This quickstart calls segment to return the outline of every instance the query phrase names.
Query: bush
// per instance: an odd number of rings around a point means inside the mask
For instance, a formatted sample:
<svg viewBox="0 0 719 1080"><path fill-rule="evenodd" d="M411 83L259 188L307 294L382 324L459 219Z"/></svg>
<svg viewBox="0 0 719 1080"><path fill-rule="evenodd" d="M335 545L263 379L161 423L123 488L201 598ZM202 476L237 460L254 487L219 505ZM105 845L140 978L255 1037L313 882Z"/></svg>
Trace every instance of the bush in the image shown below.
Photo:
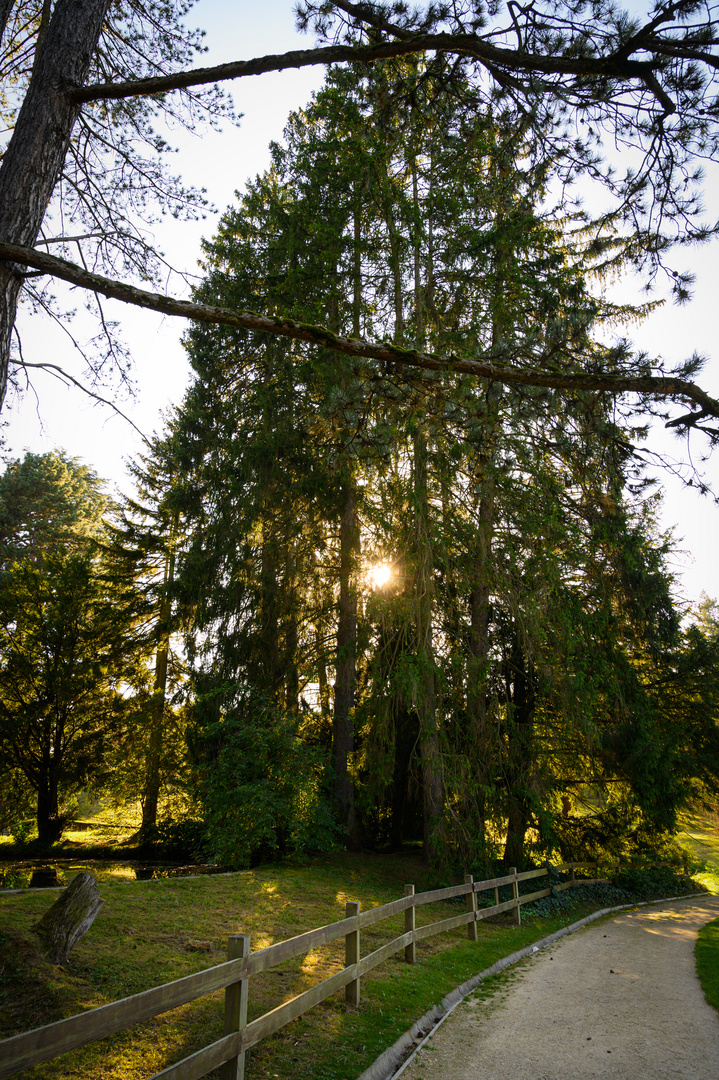
<svg viewBox="0 0 719 1080"><path fill-rule="evenodd" d="M690 877L669 867L650 867L629 869L618 874L609 881L581 884L530 904L525 908L526 912L546 917L570 910L579 904L589 902L604 907L613 907L644 902L672 896L681 896L702 891L702 887ZM533 889L537 887L535 882L521 884L531 884Z"/></svg>
<svg viewBox="0 0 719 1080"><path fill-rule="evenodd" d="M282 713L279 707L250 691L241 695L221 719L191 731L190 745L195 764L196 797L203 824L202 848L206 856L224 865L243 867L288 853L304 853L331 850L337 846L337 833L325 787L326 755L320 748L307 746L298 735L296 718Z"/></svg>

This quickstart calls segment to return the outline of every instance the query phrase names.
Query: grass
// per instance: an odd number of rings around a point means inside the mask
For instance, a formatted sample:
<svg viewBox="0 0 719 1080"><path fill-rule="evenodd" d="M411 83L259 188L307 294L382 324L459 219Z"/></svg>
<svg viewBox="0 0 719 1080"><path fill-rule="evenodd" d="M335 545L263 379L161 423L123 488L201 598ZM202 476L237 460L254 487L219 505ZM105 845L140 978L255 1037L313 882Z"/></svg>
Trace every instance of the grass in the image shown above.
<svg viewBox="0 0 719 1080"><path fill-rule="evenodd" d="M719 1010L719 918L707 924L699 930L695 950L697 973L707 1001L711 1005Z"/></svg>
<svg viewBox="0 0 719 1080"><path fill-rule="evenodd" d="M399 897L405 882L413 880L419 892L430 885L425 868L416 857L339 855L300 865L283 864L225 876L129 883L103 883L99 888L106 903L92 928L76 947L64 969L46 964L37 954L30 928L57 894L30 893L0 898L0 1034L4 1037L117 999L223 961L229 933L251 933L253 950L342 917L347 899L360 899L363 909ZM497 960L582 916L592 905L583 905L546 918L528 915L520 929L504 918L479 924L479 942L468 942L465 930L438 936L418 945L418 965L406 966L399 955L363 979L361 1006L348 1009L340 993L248 1053L247 1080L296 1077L298 1070L318 1080L352 1080L448 991ZM67 1080L81 1075L89 1080L141 1080L222 1035L222 994L212 995L25 1073L37 1080ZM343 967L343 940L251 979L249 1019L265 1012ZM362 949L364 955L403 931L402 915L363 932ZM458 901L418 908L417 925L457 913L464 908Z"/></svg>
<svg viewBox="0 0 719 1080"><path fill-rule="evenodd" d="M706 890L714 894L719 894L719 813L700 810L683 815L676 838L680 845L687 849L699 863L699 870L692 870L692 876L703 885Z"/></svg>
<svg viewBox="0 0 719 1080"><path fill-rule="evenodd" d="M0 1038L51 1022L224 961L228 934L251 933L253 950L343 917L346 900L360 900L363 909L398 898L409 880L420 891L436 885L415 853L395 856L341 854L297 864L286 863L229 875L132 882L133 871L118 867L115 877L99 884L105 905L92 928L76 947L64 968L50 966L39 956L31 927L58 894L33 892L0 897ZM361 1006L349 1009L341 992L248 1053L247 1080L291 1080L300 1072L319 1080L352 1080L448 991L498 960L596 909L632 899L608 885L586 888L583 901L571 890L523 911L523 927L515 928L506 916L479 924L479 942L469 943L464 929L433 938L418 945L418 963L410 968L400 954L363 978ZM142 1080L219 1037L222 1032L223 995L217 993L22 1074L35 1080ZM251 979L249 1020L273 1008L343 967L344 941L339 941ZM719 894L719 819L713 814L697 814L686 817L678 839L702 864L694 877L708 890ZM701 932L696 958L708 1000L719 1007L719 927L712 923ZM99 842L95 830L71 836L72 859L64 873L66 884ZM403 916L362 932L362 955L403 932ZM417 909L418 926L460 912L463 900ZM113 857L121 858L123 836L108 829L102 840L114 841ZM483 992L491 993L502 981L492 979Z"/></svg>
<svg viewBox="0 0 719 1080"><path fill-rule="evenodd" d="M685 815L677 840L699 860L700 867L692 876L714 895L719 894L719 812L700 811ZM702 927L699 931L695 949L697 972L706 1000L719 1010L719 919Z"/></svg>

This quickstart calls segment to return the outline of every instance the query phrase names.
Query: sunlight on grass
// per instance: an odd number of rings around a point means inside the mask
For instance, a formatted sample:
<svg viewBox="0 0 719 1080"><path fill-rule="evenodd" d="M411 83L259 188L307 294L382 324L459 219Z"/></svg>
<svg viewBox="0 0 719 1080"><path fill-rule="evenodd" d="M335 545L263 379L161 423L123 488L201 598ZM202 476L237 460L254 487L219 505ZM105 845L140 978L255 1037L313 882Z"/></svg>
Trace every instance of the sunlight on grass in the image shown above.
<svg viewBox="0 0 719 1080"><path fill-rule="evenodd" d="M105 870L104 877L109 882L134 882L137 880L134 868L129 866L114 866ZM70 868L74 872L78 872L84 867L80 866L74 867Z"/></svg>
<svg viewBox="0 0 719 1080"><path fill-rule="evenodd" d="M314 949L307 953L301 965L301 971L305 974L316 973L318 969L324 966L325 959L318 950Z"/></svg>
<svg viewBox="0 0 719 1080"><path fill-rule="evenodd" d="M719 895L719 870L711 871L698 871L693 873L694 879L700 883L706 891L714 895Z"/></svg>
<svg viewBox="0 0 719 1080"><path fill-rule="evenodd" d="M345 898L361 900L363 910L400 898L406 881L415 881L418 893L437 885L419 859L342 854L302 863L269 866L242 873L125 884L121 878L99 884L106 904L87 935L79 941L66 968L46 966L33 950L31 926L48 907L47 895L0 896L0 968L4 968L4 996L0 995L0 1025L4 1036L142 991L224 961L228 934L250 933L253 951L344 917ZM598 905L586 900L582 906L543 918L528 912L521 928L514 928L507 917L480 926L478 943L468 942L464 928L419 943L417 965L404 965L402 952L363 978L360 1008L346 1008L343 990L248 1053L247 1080L292 1080L304 1074L318 1080L354 1080L385 1049L447 992L504 956L578 918ZM223 997L221 993L197 1001L39 1067L32 1076L40 1080L137 1080L152 1075L222 1035ZM343 967L343 938L251 978L248 1019L253 1020ZM402 914L362 933L364 955L404 930ZM417 923L455 916L465 906L460 900L421 907Z"/></svg>
<svg viewBox="0 0 719 1080"><path fill-rule="evenodd" d="M715 895L719 894L719 813L704 810L685 813L680 820L680 829L676 835L676 839L681 846L688 850L698 863L698 868L692 870L692 876L708 891Z"/></svg>

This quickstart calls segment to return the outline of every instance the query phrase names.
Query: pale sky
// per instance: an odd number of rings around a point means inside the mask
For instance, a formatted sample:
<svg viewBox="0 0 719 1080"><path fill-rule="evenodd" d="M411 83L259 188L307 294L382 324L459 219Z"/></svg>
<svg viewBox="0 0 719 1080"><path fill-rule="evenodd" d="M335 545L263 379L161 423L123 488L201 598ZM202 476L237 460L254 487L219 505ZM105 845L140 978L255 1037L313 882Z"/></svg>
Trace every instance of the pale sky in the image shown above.
<svg viewBox="0 0 719 1080"><path fill-rule="evenodd" d="M204 186L220 213L233 200L234 192L269 164L269 140L280 140L288 112L303 105L323 81L322 67L253 77L230 84L236 109L245 115L240 128L205 134L201 140L183 133L173 167L189 182ZM76 390L67 388L46 374L34 377L37 401L32 390L3 414L7 451L12 457L59 448L79 457L122 490L130 490L123 463L142 449L141 439L129 425L105 407L91 403ZM119 321L134 358L137 396L117 403L146 434L162 430L162 410L180 402L190 375L180 340L185 323L106 300L106 315ZM710 357L704 372L697 380L708 392L719 398L719 357L715 338L719 292L716 269L719 246L716 241L698 250L683 249L677 256L677 266L694 270L697 278L693 301L680 309L667 304L641 327L631 327L627 335L653 355L661 355L670 363L696 351ZM200 60L202 66L311 46L312 38L296 34L290 0L266 0L229 4L224 0L199 0L191 22L206 29L209 52ZM719 598L719 508L669 476L662 476L667 491L662 528L674 527L683 552L672 567L680 579L680 593L693 602L704 591ZM39 318L21 320L24 357L27 361L52 360L79 377L81 369L61 330ZM216 217L197 224L166 223L158 230L159 242L173 264L196 271L201 236L212 236ZM703 444L698 438L688 447L656 428L646 446L668 456L699 465ZM715 172L707 189L707 208L719 218L719 181ZM719 451L703 469L710 486L719 495ZM73 331L83 336L83 321L79 318ZM69 303L82 304L76 293Z"/></svg>

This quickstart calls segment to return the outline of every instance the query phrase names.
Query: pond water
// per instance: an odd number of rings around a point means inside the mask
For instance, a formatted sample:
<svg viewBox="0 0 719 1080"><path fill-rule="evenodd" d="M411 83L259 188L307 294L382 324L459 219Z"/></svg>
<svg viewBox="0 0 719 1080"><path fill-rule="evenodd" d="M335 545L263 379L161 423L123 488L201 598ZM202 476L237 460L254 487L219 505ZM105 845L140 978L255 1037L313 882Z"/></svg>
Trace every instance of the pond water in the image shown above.
<svg viewBox="0 0 719 1080"><path fill-rule="evenodd" d="M93 874L98 882L129 882L195 875L226 873L228 868L213 864L154 863L135 861L121 862L104 860L60 859L50 861L32 860L9 862L0 862L0 891L34 888L66 887L79 872L88 871Z"/></svg>

